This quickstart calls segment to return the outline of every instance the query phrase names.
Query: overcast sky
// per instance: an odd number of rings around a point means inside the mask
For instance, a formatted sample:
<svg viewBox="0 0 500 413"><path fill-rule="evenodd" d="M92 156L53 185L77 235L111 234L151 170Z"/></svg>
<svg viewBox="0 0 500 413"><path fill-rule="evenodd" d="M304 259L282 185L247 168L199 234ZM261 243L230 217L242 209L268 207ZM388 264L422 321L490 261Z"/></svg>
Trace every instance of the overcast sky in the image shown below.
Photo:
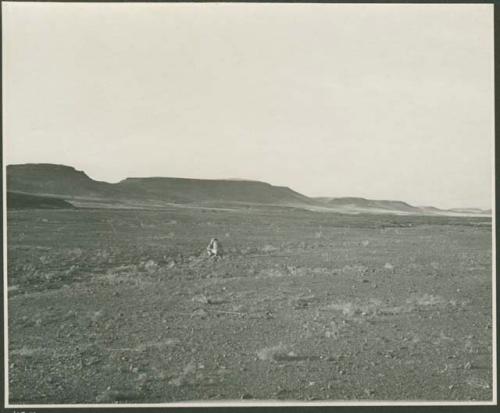
<svg viewBox="0 0 500 413"><path fill-rule="evenodd" d="M310 196L359 196L377 199L399 199L413 204L443 207L491 207L494 124L493 55L493 5L402 5L178 4L44 4L3 2L4 157L6 163L48 162L74 166L95 179L115 182L130 176L164 176L202 178L248 178L286 186Z"/></svg>

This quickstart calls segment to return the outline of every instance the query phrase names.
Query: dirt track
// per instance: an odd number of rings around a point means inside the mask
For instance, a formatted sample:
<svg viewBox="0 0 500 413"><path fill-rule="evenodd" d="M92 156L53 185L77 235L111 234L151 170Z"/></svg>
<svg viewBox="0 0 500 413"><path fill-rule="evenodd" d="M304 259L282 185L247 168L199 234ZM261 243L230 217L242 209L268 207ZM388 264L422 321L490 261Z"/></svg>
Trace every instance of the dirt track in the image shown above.
<svg viewBox="0 0 500 413"><path fill-rule="evenodd" d="M18 211L9 213L9 375L11 403L133 403L231 399L360 400L487 400L492 398L491 228L489 219L351 216L296 211L245 211L233 213L174 209L170 211L83 210L77 211ZM203 249L213 235L221 239L228 256L216 262L204 258Z"/></svg>

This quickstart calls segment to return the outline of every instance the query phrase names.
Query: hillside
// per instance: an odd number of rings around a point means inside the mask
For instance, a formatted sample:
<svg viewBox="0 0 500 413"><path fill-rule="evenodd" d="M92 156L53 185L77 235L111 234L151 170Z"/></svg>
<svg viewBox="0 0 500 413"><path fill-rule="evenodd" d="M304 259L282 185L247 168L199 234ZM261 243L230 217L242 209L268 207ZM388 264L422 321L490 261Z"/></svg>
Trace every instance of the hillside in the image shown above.
<svg viewBox="0 0 500 413"><path fill-rule="evenodd" d="M83 199L107 201L118 201L128 203L178 203L183 204L230 203L247 203L283 205L315 204L312 200L286 187L273 186L267 183L255 181L211 180L155 177L149 178L128 178L116 184L96 181L90 178L83 172L69 166L46 164L26 164L24 165L8 165L7 170L7 187L9 191L31 194L60 197L64 199Z"/></svg>
<svg viewBox="0 0 500 413"><path fill-rule="evenodd" d="M304 204L313 203L310 199L288 188L273 186L267 183L254 181L214 180L207 180L176 178L156 178L127 178L117 184L121 191L130 194L141 194L142 199L157 200L179 203L206 203L213 202L232 203L236 202L283 205Z"/></svg>
<svg viewBox="0 0 500 413"><path fill-rule="evenodd" d="M445 210L430 206L413 206L407 203L401 201L385 200L374 200L357 197L341 197L337 198L317 197L315 200L323 205L340 212L363 213L389 213L401 215L413 214L424 215L491 215L491 210L486 211L476 208L451 209Z"/></svg>
<svg viewBox="0 0 500 413"><path fill-rule="evenodd" d="M351 197L331 198L321 197L315 199L325 205L330 207L339 208L361 210L383 210L404 213L420 213L422 212L420 208L412 206L402 201L378 200L373 200L362 198Z"/></svg>
<svg viewBox="0 0 500 413"><path fill-rule="evenodd" d="M7 192L7 207L10 209L71 209L75 207L68 202L62 199L42 196L23 194L12 192Z"/></svg>
<svg viewBox="0 0 500 413"><path fill-rule="evenodd" d="M23 164L19 165L7 165L7 190L12 191L33 194L59 196L66 198L80 197L94 199L115 197L118 195L114 185L109 183L96 181L87 176L83 171L79 171L74 168L69 166L50 164Z"/></svg>
<svg viewBox="0 0 500 413"><path fill-rule="evenodd" d="M368 213L373 214L387 214L406 215L410 214L427 215L491 215L491 212L471 208L467 209L442 210L432 207L416 207L401 201L387 200L375 200L353 197L330 198L326 197L310 198L287 187L274 186L265 182L235 179L217 180L158 177L138 178L127 178L117 183L95 181L83 172L69 166L50 164L7 165L7 190L11 192L57 198L71 201L74 205L82 207L159 207L174 204L196 207L235 207L243 205L262 206L296 207L321 211L354 214Z"/></svg>

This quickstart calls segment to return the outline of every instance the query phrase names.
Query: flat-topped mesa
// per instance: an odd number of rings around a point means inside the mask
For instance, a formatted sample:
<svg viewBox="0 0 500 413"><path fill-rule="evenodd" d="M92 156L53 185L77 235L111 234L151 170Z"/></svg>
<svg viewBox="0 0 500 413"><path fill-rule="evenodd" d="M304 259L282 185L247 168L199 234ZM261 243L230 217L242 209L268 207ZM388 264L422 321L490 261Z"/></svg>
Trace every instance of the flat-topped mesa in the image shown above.
<svg viewBox="0 0 500 413"><path fill-rule="evenodd" d="M173 177L168 177L152 176L150 177L128 177L118 182L119 183L145 181L155 181L159 182L164 181L174 181L185 182L189 181L194 182L217 182L240 183L255 183L267 185L274 186L263 181L244 179L223 179L195 178Z"/></svg>
<svg viewBox="0 0 500 413"><path fill-rule="evenodd" d="M256 181L242 181L218 179L165 178L159 177L149 178L127 178L117 184L121 190L133 191L138 193L142 191L150 197L167 201L186 203L231 202L277 204L310 203L310 199L287 188L274 186L264 182Z"/></svg>
<svg viewBox="0 0 500 413"><path fill-rule="evenodd" d="M78 198L84 198L137 203L170 203L211 204L232 203L284 205L310 204L315 202L305 196L285 187L274 186L269 183L251 180L239 180L175 178L165 177L137 177L127 178L117 183L111 183L95 181L83 172L69 166L49 164L8 165L7 173L8 191L40 195L51 195L69 199Z"/></svg>
<svg viewBox="0 0 500 413"><path fill-rule="evenodd" d="M106 197L109 190L111 190L112 184L96 181L91 178L84 172L76 169L70 166L55 164L31 164L7 165L7 188L9 191L43 195L53 195L71 197L77 196L93 198L99 198Z"/></svg>
<svg viewBox="0 0 500 413"><path fill-rule="evenodd" d="M78 170L74 167L60 164L42 163L30 163L28 164L15 164L7 165L7 171L10 173L19 173L23 172L26 173L30 173L55 174L82 174L86 176L85 172Z"/></svg>
<svg viewBox="0 0 500 413"><path fill-rule="evenodd" d="M390 209L396 208L397 209L415 210L419 207L415 207L407 203L402 201L390 200L376 200L368 199L360 197L320 197L315 199L328 205L334 206L338 206L351 205L359 207L385 208Z"/></svg>

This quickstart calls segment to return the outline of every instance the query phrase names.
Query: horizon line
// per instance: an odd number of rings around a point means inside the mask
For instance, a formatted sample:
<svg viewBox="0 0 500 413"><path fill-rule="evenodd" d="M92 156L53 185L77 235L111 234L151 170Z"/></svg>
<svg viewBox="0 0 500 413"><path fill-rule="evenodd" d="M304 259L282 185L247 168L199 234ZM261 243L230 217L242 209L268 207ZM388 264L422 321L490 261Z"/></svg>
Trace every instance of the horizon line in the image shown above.
<svg viewBox="0 0 500 413"><path fill-rule="evenodd" d="M435 208L444 211L469 210L479 210L485 212L493 212L493 204L489 208L471 207L460 207L442 208L431 205L418 205L399 199L385 199L367 198L363 196L327 196L323 195L317 196L309 196L297 191L290 186L286 185L276 185L269 182L260 180L234 177L232 178L194 178L170 176L129 176L114 182L96 179L92 177L83 169L78 169L74 166L60 163L42 162L26 162L24 163L14 163L5 165L6 171L9 166L37 165L58 166L72 169L78 172L84 173L88 178L96 182L106 183L112 185L118 184L128 179L169 179L190 180L211 181L252 182L266 184L276 188L286 188L298 194L311 199L327 198L328 199L346 199L351 198L355 199L379 202L401 202L406 204L411 207L418 208ZM5 192L8 192L7 187Z"/></svg>

